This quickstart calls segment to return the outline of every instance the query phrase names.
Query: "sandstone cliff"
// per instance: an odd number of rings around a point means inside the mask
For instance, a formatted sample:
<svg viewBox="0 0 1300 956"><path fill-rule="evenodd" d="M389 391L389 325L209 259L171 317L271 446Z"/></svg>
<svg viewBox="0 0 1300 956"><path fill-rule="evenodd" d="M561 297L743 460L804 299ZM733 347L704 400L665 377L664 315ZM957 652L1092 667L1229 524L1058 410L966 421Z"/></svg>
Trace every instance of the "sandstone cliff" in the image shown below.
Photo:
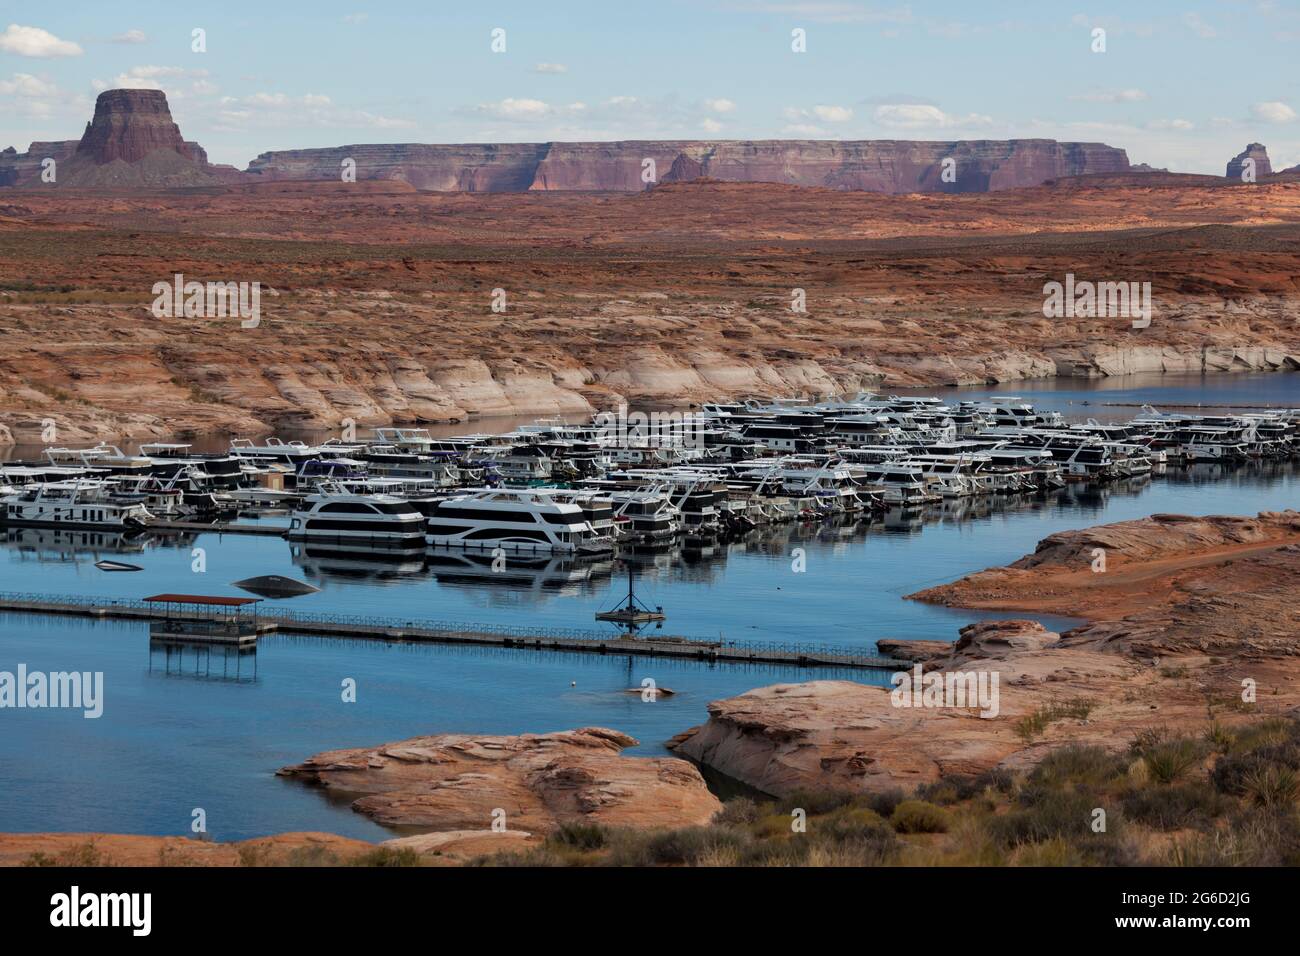
<svg viewBox="0 0 1300 956"><path fill-rule="evenodd" d="M1215 187L1038 188L958 196L898 196L752 183L669 183L645 193L594 196L569 191L477 194L425 192L397 183L289 183L106 197L75 190L25 190L0 206L0 444L39 442L47 419L57 424L59 441L233 432L251 437L286 428L449 421L500 415L581 414L626 402L677 406L729 396L840 393L914 385L993 383L1056 375L1109 376L1132 372L1285 370L1299 367L1300 192L1285 183L1229 188ZM1138 330L1122 319L1044 319L1042 284L1071 272L1081 277L1150 279L1156 309L1151 327ZM258 328L220 317L154 317L151 288L178 272L198 281L258 281L264 291ZM807 312L791 311L793 288L806 290ZM497 287L508 295L505 312L490 308Z"/></svg>
<svg viewBox="0 0 1300 956"><path fill-rule="evenodd" d="M1034 185L1059 177L1125 171L1129 165L1125 151L1097 143L1061 143L1049 140L971 141L947 142L770 140L766 141L629 141L594 143L490 144L423 145L419 144L363 145L263 153L250 163L248 172L266 180L339 180L344 159L355 160L357 179L401 180L422 189L449 191L639 191L645 189L645 160L653 160L655 182L677 182L707 178L721 181L763 182L892 193L933 192L972 193ZM952 182L943 179L943 160L954 160Z"/></svg>

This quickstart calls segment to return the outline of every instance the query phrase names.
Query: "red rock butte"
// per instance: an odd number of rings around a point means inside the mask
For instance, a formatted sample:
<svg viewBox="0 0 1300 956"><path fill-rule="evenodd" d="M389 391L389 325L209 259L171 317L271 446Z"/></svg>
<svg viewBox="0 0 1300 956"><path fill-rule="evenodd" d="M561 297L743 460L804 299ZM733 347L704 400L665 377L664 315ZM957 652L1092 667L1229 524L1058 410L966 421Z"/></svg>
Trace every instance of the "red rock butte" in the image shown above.
<svg viewBox="0 0 1300 956"><path fill-rule="evenodd" d="M197 144L184 142L178 125L172 119L165 93L160 90L117 89L105 91L97 98L95 111L76 150L76 155L89 157L99 166L119 159L128 163L138 162L157 150L171 150L197 163L207 163L206 154Z"/></svg>

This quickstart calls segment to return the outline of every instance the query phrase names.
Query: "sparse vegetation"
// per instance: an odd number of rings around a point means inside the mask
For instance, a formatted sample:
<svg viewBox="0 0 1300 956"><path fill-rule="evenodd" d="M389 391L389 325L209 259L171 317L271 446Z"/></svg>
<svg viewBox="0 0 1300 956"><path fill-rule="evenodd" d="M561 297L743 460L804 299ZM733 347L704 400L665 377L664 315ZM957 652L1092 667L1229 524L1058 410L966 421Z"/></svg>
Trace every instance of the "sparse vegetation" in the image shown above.
<svg viewBox="0 0 1300 956"><path fill-rule="evenodd" d="M583 825L563 827L533 851L478 858L476 865L520 866L879 866L1283 865L1300 863L1300 721L1268 720L1226 728L1216 723L1201 735L1181 736L1159 727L1140 732L1125 751L1073 744L1056 748L1028 773L996 770L977 775L954 775L918 788L910 797L897 790L878 794L806 793L775 801L741 797L728 801L709 826L645 832ZM1093 705L1058 705L1053 713L1086 714ZM1208 757L1221 754L1211 769Z"/></svg>
<svg viewBox="0 0 1300 956"><path fill-rule="evenodd" d="M1033 713L1022 718L1015 724L1016 733L1027 742L1032 742L1042 735L1050 724L1056 721L1072 718L1086 721L1096 706L1095 699L1079 697L1066 701L1053 701Z"/></svg>

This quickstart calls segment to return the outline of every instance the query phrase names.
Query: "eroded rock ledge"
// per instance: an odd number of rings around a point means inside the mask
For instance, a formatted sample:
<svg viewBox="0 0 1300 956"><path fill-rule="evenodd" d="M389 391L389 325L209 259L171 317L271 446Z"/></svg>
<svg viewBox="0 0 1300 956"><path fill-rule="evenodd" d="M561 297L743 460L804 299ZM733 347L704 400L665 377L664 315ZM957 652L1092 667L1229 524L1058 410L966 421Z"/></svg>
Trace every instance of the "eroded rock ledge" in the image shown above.
<svg viewBox="0 0 1300 956"><path fill-rule="evenodd" d="M587 821L611 826L672 827L707 823L722 804L707 789L696 767L677 758L623 757L620 752L638 741L613 729L590 727L553 733L506 736L447 734L418 737L375 747L329 751L278 771L341 793L360 795L351 806L382 824L441 832L470 831L487 834L504 810L503 825L525 836L541 836L565 822Z"/></svg>
<svg viewBox="0 0 1300 956"><path fill-rule="evenodd" d="M912 597L964 606L1021 607L1087 616L1092 621L1059 636L1028 620L996 621L968 625L946 655L912 641L894 644L927 672L986 671L999 677L999 716L984 720L973 709L903 708L892 705L889 689L832 681L770 686L710 704L708 721L673 740L674 750L773 795L828 788L872 791L933 781L945 775L1031 765L1060 743L1081 742L1119 750L1139 731L1154 726L1195 733L1213 717L1226 724L1267 714L1285 713L1300 705L1300 512L1288 511L1250 518L1161 516L1050 536L1013 567L986 571ZM1108 549L1107 572L1091 572L1090 551L1097 545ZM1026 732L1023 717L1055 713L1035 732ZM1256 687L1254 702L1241 700L1244 679Z"/></svg>

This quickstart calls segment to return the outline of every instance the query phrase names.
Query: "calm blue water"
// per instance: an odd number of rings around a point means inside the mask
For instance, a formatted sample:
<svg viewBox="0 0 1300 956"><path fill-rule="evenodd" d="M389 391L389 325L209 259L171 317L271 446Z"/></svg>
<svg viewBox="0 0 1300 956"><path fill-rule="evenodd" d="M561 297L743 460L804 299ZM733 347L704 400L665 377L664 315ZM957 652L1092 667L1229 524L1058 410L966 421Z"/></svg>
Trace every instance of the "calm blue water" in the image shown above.
<svg viewBox="0 0 1300 956"><path fill-rule="evenodd" d="M896 390L898 394L937 395L951 402L997 395L1021 396L1039 408L1060 411L1073 420L1084 420L1090 417L1105 421L1134 418L1139 414L1141 405L1150 404L1165 412L1196 412L1195 408L1179 406L1224 405L1240 408L1265 407L1295 407L1300 401L1300 373L1262 374L1148 374L1091 379L1058 378L1008 383L996 386L974 386L942 389L928 388ZM1217 409L1205 408L1205 414L1217 413Z"/></svg>
<svg viewBox="0 0 1300 956"><path fill-rule="evenodd" d="M104 671L105 716L93 721L71 711L0 710L0 831L44 830L184 833L195 806L206 810L210 831L221 840L312 828L379 840L388 832L313 789L274 777L275 769L320 751L448 731L509 733L605 724L638 737L641 753L662 752L665 739L705 719L707 701L771 683L826 677L882 682L882 675L731 666L279 636L264 638L255 656L151 649L145 624L0 614L0 669ZM733 639L830 641L868 646L882 636L953 639L959 626L985 616L904 601L907 592L1020 557L1048 533L1165 512L1238 514L1300 506L1300 476L1293 465L1256 464L1225 474L1206 465L1130 487L1072 488L1052 497L939 508L918 519L895 514L873 523L779 527L706 551L681 551L639 558L638 595L667 612L666 632ZM627 584L611 562L576 567L559 562L499 575L309 555L279 539L209 534L89 547L35 529L12 529L0 546L0 589L133 597L165 591L241 594L230 582L253 575L277 573L311 581L322 592L278 603L298 609L580 628L596 627L592 614L615 603ZM622 691L648 676L679 694L648 704ZM102 556L144 565L142 573L105 573L92 566ZM346 677L358 682L358 702L343 704L339 688ZM805 550L807 572L791 571L793 549ZM206 571L193 571L193 548L205 550ZM1284 397L1260 401L1300 404L1292 385ZM1200 400L1218 403L1222 393L1203 388ZM1071 622L1042 618L1051 627Z"/></svg>

